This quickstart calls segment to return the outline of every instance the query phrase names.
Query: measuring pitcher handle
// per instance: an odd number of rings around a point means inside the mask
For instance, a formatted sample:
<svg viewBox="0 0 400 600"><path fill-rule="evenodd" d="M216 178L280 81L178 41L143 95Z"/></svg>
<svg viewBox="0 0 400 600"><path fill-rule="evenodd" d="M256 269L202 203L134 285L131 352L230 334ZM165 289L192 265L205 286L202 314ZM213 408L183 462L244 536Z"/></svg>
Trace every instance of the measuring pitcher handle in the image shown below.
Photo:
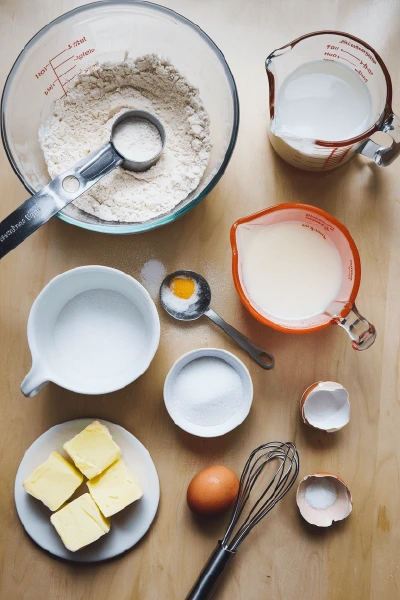
<svg viewBox="0 0 400 600"><path fill-rule="evenodd" d="M374 325L372 324L360 314L355 305L354 304L348 315L344 318L337 321L337 324L346 330L352 341L352 345L355 350L361 351L369 348L374 343L377 334Z"/></svg>
<svg viewBox="0 0 400 600"><path fill-rule="evenodd" d="M41 190L26 201L0 223L0 259L16 247L53 216L85 192L104 176L114 169L124 161L116 152L111 143L107 143L99 149L93 152L80 161L72 168L66 171L54 179Z"/></svg>
<svg viewBox="0 0 400 600"><path fill-rule="evenodd" d="M385 167L391 164L396 159L400 152L400 118L393 113L391 113L385 120L380 130L381 131L389 134L392 138L392 143L389 147L382 146L370 139L366 140L356 151L374 160L377 165L381 167Z"/></svg>

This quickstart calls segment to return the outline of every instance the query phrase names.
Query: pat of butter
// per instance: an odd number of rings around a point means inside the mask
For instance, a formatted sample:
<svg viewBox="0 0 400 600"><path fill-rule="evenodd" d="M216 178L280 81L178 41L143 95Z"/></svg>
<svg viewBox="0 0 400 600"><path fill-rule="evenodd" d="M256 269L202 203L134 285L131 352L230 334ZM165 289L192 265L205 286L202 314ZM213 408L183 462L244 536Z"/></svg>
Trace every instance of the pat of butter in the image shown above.
<svg viewBox="0 0 400 600"><path fill-rule="evenodd" d="M70 498L75 491L81 484L83 480L83 476L72 464L56 451L53 451L45 462L35 469L35 471L23 482L23 486L26 492L43 502L51 511L55 511Z"/></svg>
<svg viewBox="0 0 400 600"><path fill-rule="evenodd" d="M110 520L104 517L95 503L89 493L85 493L55 513L50 518L51 522L57 531L67 549L74 552L92 543L110 531Z"/></svg>
<svg viewBox="0 0 400 600"><path fill-rule="evenodd" d="M94 421L73 438L64 444L64 449L72 459L78 469L89 479L93 478L101 473L114 462L118 459L121 454L120 448L113 440L108 428L98 421Z"/></svg>
<svg viewBox="0 0 400 600"><path fill-rule="evenodd" d="M107 517L111 516L120 511L133 502L142 497L143 493L140 485L138 481L122 459L119 459L105 471L100 475L94 478L87 483L90 493L103 514Z"/></svg>

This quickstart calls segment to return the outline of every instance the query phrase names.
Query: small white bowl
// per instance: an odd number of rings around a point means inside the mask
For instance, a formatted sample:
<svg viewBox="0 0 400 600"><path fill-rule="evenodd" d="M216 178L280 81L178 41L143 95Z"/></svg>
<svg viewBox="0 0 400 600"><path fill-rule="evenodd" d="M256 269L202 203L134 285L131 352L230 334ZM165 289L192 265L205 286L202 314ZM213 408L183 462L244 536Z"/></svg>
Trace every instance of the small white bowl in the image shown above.
<svg viewBox="0 0 400 600"><path fill-rule="evenodd" d="M187 353L180 357L173 365L166 378L164 386L164 400L167 411L175 424L188 433L201 437L217 437L223 435L239 426L245 419L249 413L252 404L253 394L253 386L250 374L246 366L236 356L229 352L221 349L213 348L201 348ZM173 385L178 374L187 364L201 357L215 357L223 360L235 369L241 379L243 387L243 397L242 402L238 410L232 417L222 424L210 426L205 426L194 424L183 417L180 412L176 410L173 395Z"/></svg>

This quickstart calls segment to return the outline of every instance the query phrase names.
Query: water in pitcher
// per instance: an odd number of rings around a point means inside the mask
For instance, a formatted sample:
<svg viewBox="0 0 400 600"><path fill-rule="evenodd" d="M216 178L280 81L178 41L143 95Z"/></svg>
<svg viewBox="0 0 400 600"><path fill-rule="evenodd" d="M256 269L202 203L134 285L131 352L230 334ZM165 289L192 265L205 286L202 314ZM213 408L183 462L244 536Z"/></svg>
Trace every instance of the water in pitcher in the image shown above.
<svg viewBox="0 0 400 600"><path fill-rule="evenodd" d="M370 93L364 81L352 70L343 64L322 60L305 63L290 74L284 81L278 95L276 111L276 130L283 134L328 141L346 140L355 137L367 130L371 121L372 102Z"/></svg>
<svg viewBox="0 0 400 600"><path fill-rule="evenodd" d="M277 152L288 162L294 166L310 170L331 169L351 157L350 147L336 148L325 148L314 144L314 140L321 140L325 142L338 142L351 139L365 132L372 125L372 101L370 92L363 80L355 71L338 62L325 60L317 60L304 63L285 78L278 93L275 104L275 118L270 133L271 143Z"/></svg>

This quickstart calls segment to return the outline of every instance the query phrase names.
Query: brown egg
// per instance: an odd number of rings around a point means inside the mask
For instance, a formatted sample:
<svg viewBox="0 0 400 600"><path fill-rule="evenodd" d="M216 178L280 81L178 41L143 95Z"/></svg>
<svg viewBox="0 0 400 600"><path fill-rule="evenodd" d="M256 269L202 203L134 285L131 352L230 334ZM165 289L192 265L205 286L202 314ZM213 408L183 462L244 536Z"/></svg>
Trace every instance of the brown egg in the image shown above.
<svg viewBox="0 0 400 600"><path fill-rule="evenodd" d="M196 514L200 515L215 516L222 514L232 506L237 496L239 488L239 480L236 474L228 468L223 466L213 466L205 469L198 473L192 480L189 485L187 492L187 500L189 508Z"/></svg>

